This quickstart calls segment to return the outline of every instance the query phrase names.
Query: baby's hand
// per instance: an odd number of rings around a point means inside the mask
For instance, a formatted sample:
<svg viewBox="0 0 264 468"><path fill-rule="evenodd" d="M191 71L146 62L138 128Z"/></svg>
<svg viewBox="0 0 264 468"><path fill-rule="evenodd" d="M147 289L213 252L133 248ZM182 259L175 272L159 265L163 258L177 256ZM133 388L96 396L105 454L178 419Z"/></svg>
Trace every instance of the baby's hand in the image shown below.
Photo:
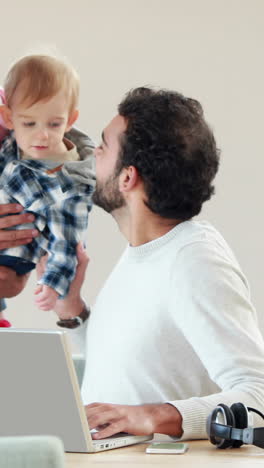
<svg viewBox="0 0 264 468"><path fill-rule="evenodd" d="M35 298L35 302L39 309L41 310L48 311L53 309L59 296L59 295L55 290L48 286L44 285L40 285L36 288L35 293L36 297Z"/></svg>

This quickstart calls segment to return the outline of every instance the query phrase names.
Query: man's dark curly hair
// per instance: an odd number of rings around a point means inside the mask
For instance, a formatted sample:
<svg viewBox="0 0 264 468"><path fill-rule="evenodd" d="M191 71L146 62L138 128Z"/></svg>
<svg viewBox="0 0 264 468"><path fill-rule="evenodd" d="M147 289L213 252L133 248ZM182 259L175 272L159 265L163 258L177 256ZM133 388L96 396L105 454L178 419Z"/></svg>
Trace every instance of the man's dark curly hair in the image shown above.
<svg viewBox="0 0 264 468"><path fill-rule="evenodd" d="M149 209L165 218L187 220L198 214L204 201L209 200L214 191L212 182L218 169L219 161L219 155L213 134L204 119L202 107L198 101L185 97L179 93L167 90L155 90L145 87L141 87L130 91L118 107L119 114L124 117L127 123L127 128L121 140L121 147L117 169L118 174L125 167L132 165L136 167L143 181L147 198L145 202Z"/></svg>

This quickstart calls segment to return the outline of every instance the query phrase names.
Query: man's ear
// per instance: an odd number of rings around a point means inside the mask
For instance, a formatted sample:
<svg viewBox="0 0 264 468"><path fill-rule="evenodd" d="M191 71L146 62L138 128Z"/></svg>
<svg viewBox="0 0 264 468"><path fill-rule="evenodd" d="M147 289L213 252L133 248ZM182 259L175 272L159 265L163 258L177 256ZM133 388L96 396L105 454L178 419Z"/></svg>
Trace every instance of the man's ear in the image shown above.
<svg viewBox="0 0 264 468"><path fill-rule="evenodd" d="M121 192L128 192L134 188L138 182L140 177L138 171L135 166L130 166L126 168L124 168L121 172L119 182L119 188Z"/></svg>
<svg viewBox="0 0 264 468"><path fill-rule="evenodd" d="M10 108L5 105L1 105L3 106L0 106L0 113L3 120L3 122L6 128L10 129L10 130L14 128L13 125L12 119L11 112Z"/></svg>
<svg viewBox="0 0 264 468"><path fill-rule="evenodd" d="M79 116L79 112L76 108L71 114L68 119L66 130L66 132L68 132L78 118Z"/></svg>

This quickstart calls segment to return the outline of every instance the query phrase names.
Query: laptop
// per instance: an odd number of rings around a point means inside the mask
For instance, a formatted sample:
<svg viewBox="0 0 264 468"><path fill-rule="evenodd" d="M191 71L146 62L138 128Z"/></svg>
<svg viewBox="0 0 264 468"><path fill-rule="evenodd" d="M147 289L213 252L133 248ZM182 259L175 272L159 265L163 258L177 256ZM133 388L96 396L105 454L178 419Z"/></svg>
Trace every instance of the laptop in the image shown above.
<svg viewBox="0 0 264 468"><path fill-rule="evenodd" d="M48 330L31 330L10 328L0 329L1 385L0 436L53 435L61 437L66 452L77 452L88 453L117 448L149 440L153 436L135 436L128 434L120 436L116 435L106 439L96 441L92 439L82 400L66 331Z"/></svg>

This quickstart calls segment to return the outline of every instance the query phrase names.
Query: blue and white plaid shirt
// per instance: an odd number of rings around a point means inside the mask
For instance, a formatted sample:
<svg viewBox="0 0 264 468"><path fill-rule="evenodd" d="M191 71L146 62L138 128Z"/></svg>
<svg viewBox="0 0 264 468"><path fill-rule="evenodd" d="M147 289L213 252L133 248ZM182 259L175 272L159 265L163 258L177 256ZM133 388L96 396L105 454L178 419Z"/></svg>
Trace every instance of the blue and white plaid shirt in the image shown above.
<svg viewBox="0 0 264 468"><path fill-rule="evenodd" d="M76 253L77 243L84 238L88 223L88 215L92 205L91 198L95 184L94 158L93 153L94 146L91 140L83 133L76 129L72 129L67 135L75 144L81 160L76 162L64 162L41 160L22 160L13 133L4 140L0 151L0 203L20 203L27 212L33 213L35 217L34 223L15 227L19 229L37 228L41 234L29 244L11 248L0 251L0 255L9 255L37 263L43 254L48 253L48 258L45 271L38 283L47 285L56 290L62 299L68 292L70 284L75 275L77 262Z"/></svg>

